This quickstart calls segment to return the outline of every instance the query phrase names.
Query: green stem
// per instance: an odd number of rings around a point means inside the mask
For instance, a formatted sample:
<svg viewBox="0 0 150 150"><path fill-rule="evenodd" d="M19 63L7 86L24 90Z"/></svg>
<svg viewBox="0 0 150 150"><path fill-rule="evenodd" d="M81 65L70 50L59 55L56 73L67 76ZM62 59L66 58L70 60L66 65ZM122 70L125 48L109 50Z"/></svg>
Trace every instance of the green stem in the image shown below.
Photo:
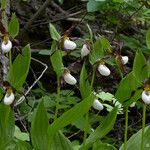
<svg viewBox="0 0 150 150"><path fill-rule="evenodd" d="M57 118L59 106L60 98L60 79L61 78L57 77L57 95L56 108L54 120L58 119Z"/></svg>
<svg viewBox="0 0 150 150"><path fill-rule="evenodd" d="M10 68L12 65L12 58L11 49L9 52L9 58Z"/></svg>
<svg viewBox="0 0 150 150"><path fill-rule="evenodd" d="M128 149L127 148L127 141L128 127L128 107L126 107L125 110L125 126L124 139L124 150Z"/></svg>
<svg viewBox="0 0 150 150"><path fill-rule="evenodd" d="M89 112L87 112L85 117L85 121L84 134L84 138L83 145L85 145L88 131L89 117ZM91 87L91 92L93 89L93 85L95 77L95 74L96 68L94 67L92 75L91 84L90 89Z"/></svg>
<svg viewBox="0 0 150 150"><path fill-rule="evenodd" d="M142 123L142 131L141 144L141 150L145 149L144 148L144 132L145 128L146 114L146 104L143 105L143 110Z"/></svg>
<svg viewBox="0 0 150 150"><path fill-rule="evenodd" d="M91 92L93 90L93 86L95 77L96 67L94 65L93 72L91 82Z"/></svg>

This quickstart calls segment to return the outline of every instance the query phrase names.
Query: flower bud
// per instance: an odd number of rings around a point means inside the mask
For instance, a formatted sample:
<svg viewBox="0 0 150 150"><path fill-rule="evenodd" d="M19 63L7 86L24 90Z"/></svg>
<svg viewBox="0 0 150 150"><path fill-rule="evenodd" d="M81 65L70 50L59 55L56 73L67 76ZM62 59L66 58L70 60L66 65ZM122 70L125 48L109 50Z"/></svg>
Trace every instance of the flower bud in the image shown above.
<svg viewBox="0 0 150 150"><path fill-rule="evenodd" d="M65 39L64 42L64 46L63 44L64 49L69 50L74 50L76 47L76 43L75 43L72 41L68 39Z"/></svg>
<svg viewBox="0 0 150 150"><path fill-rule="evenodd" d="M98 69L99 73L104 76L109 76L110 75L110 71L108 67L105 67L107 66L103 64L99 64Z"/></svg>
<svg viewBox="0 0 150 150"><path fill-rule="evenodd" d="M8 93L7 92L4 98L4 103L5 105L9 105L12 104L15 98L14 93L12 91L10 94Z"/></svg>
<svg viewBox="0 0 150 150"><path fill-rule="evenodd" d="M90 53L90 51L87 44L84 44L81 50L81 56L82 58L86 56Z"/></svg>
<svg viewBox="0 0 150 150"><path fill-rule="evenodd" d="M3 53L7 53L11 50L12 46L12 42L9 40L8 39L7 44L4 40L1 45L1 49Z"/></svg>
<svg viewBox="0 0 150 150"><path fill-rule="evenodd" d="M95 99L93 103L93 108L100 111L104 109L104 108L101 102L97 99Z"/></svg>
<svg viewBox="0 0 150 150"><path fill-rule="evenodd" d="M70 73L66 72L63 77L64 77L65 82L71 85L74 85L78 82L76 80Z"/></svg>
<svg viewBox="0 0 150 150"><path fill-rule="evenodd" d="M137 102L133 102L130 106L131 108L134 107L135 107L136 103Z"/></svg>
<svg viewBox="0 0 150 150"><path fill-rule="evenodd" d="M142 93L142 99L145 104L150 104L150 91L145 91L145 89Z"/></svg>
<svg viewBox="0 0 150 150"><path fill-rule="evenodd" d="M121 59L122 57L122 62L124 65L127 64L129 59L128 56L122 56Z"/></svg>

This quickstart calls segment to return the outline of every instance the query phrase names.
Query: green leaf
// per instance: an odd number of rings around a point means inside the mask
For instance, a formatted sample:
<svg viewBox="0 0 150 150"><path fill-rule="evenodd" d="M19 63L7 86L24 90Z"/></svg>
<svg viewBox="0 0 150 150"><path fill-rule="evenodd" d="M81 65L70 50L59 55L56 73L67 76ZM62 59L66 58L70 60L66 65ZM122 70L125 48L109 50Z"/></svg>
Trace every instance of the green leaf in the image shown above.
<svg viewBox="0 0 150 150"><path fill-rule="evenodd" d="M90 56L90 61L92 65L98 61L96 60L102 59L106 54L106 50L109 50L110 48L110 43L109 42L105 37L101 36L100 37L94 44L94 49L91 51Z"/></svg>
<svg viewBox="0 0 150 150"><path fill-rule="evenodd" d="M80 89L81 95L83 99L89 96L91 92L91 89L89 81L88 82L88 77L87 72L85 66L85 62L82 67L81 73L80 76Z"/></svg>
<svg viewBox="0 0 150 150"><path fill-rule="evenodd" d="M127 76L122 79L120 83L118 89L117 87L117 92L116 92L115 97L120 103L124 103L123 102L130 99L132 92L136 90L137 88L141 86L141 83L137 81L137 80L134 75L133 72L130 72Z"/></svg>
<svg viewBox="0 0 150 150"><path fill-rule="evenodd" d="M102 143L99 141L98 141L94 143L92 150L98 150L100 148L103 150L117 150L115 147L107 143Z"/></svg>
<svg viewBox="0 0 150 150"><path fill-rule="evenodd" d="M61 37L57 31L53 24L50 23L49 26L50 34L52 39L58 41L60 38Z"/></svg>
<svg viewBox="0 0 150 150"><path fill-rule="evenodd" d="M101 1L89 0L87 4L87 11L90 12L100 11L103 5L104 1Z"/></svg>
<svg viewBox="0 0 150 150"><path fill-rule="evenodd" d="M143 55L141 50L138 50L136 53L136 54L133 65L133 73L136 78L139 82L143 82L145 78L149 77L148 76L148 69L146 60L144 56L145 55Z"/></svg>
<svg viewBox="0 0 150 150"><path fill-rule="evenodd" d="M66 112L58 118L49 126L48 130L49 138L50 136L49 143L49 147L50 145L52 140L55 134L61 129L73 122L80 118L87 112L88 112L88 111L92 105L94 99L94 95L92 93L91 95L79 103L77 104L72 108Z"/></svg>
<svg viewBox="0 0 150 150"><path fill-rule="evenodd" d="M141 136L142 130L140 130L135 134L131 136L131 137L127 142L127 150L141 150L141 146L140 148L141 142ZM144 149L142 150L149 150L150 148L150 139L149 141L150 137L150 126L148 126L145 128L144 139ZM123 143L119 150L124 150L124 146Z"/></svg>
<svg viewBox="0 0 150 150"><path fill-rule="evenodd" d="M5 143L12 139L14 135L15 127L15 125L13 113L10 107L11 106L7 106L3 104L0 104L0 149L2 149L1 146L5 145Z"/></svg>
<svg viewBox="0 0 150 150"><path fill-rule="evenodd" d="M47 145L48 141L48 136L47 132L48 126L49 124L47 115L46 111L44 107L43 101L42 100L39 104L37 109L35 113L34 114L34 115L31 126L31 137L32 143L35 149L38 150L46 150Z"/></svg>
<svg viewBox="0 0 150 150"><path fill-rule="evenodd" d="M8 80L13 87L18 91L23 85L26 79L29 69L31 57L30 47L28 44L26 47L25 46L21 55L20 53L14 61L13 64L10 69L9 72L8 76Z"/></svg>
<svg viewBox="0 0 150 150"><path fill-rule="evenodd" d="M143 90L141 88L140 90L136 90L134 94L124 105L125 106L129 106L134 102L135 102L142 97L141 96Z"/></svg>
<svg viewBox="0 0 150 150"><path fill-rule="evenodd" d="M53 68L59 78L62 74L63 68L62 58L62 54L61 50L59 50L57 49L57 45L56 41L53 41L51 48L50 54L50 58Z"/></svg>
<svg viewBox="0 0 150 150"><path fill-rule="evenodd" d="M20 132L22 131L16 126L15 127L15 131L14 136L18 139L24 141L30 141L29 136L29 134L24 132Z"/></svg>
<svg viewBox="0 0 150 150"><path fill-rule="evenodd" d="M72 145L68 138L64 136L64 134L60 131L54 136L53 141L51 145L51 150L73 150Z"/></svg>
<svg viewBox="0 0 150 150"><path fill-rule="evenodd" d="M86 141L84 146L81 147L81 149L87 149L91 146L92 146L93 143L98 140L102 138L111 131L114 125L116 119L117 113L118 108L116 106L107 116L102 122L96 129L95 131L90 134Z"/></svg>
<svg viewBox="0 0 150 150"><path fill-rule="evenodd" d="M7 141L7 143L5 145L1 146L0 147L2 150L32 150L31 146L27 143L23 141L14 139L15 140Z"/></svg>
<svg viewBox="0 0 150 150"><path fill-rule="evenodd" d="M14 38L18 35L19 31L19 23L18 19L15 14L16 13L12 14L11 20L10 20L8 28L8 31L11 37Z"/></svg>
<svg viewBox="0 0 150 150"><path fill-rule="evenodd" d="M149 28L146 34L146 40L147 48L150 49L150 30Z"/></svg>

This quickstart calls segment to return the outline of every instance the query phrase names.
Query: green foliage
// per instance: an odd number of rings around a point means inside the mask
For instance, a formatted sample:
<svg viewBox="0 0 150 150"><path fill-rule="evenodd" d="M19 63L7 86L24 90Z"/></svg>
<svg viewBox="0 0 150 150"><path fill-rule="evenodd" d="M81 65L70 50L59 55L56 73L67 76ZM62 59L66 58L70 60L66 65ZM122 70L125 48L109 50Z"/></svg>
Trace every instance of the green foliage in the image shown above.
<svg viewBox="0 0 150 150"><path fill-rule="evenodd" d="M52 142L51 147L50 149L55 150L59 150L57 149L62 150L73 150L72 145L68 138L65 137L61 131L59 131L54 137Z"/></svg>
<svg viewBox="0 0 150 150"><path fill-rule="evenodd" d="M57 44L57 42L55 41L53 41L51 48L50 54L50 58L53 68L56 73L57 77L60 77L62 75L63 69L62 57L62 53L59 49L58 51Z"/></svg>
<svg viewBox="0 0 150 150"><path fill-rule="evenodd" d="M47 131L49 123L48 124L48 119L46 111L43 104L43 102L42 100L39 104L37 109L34 115L31 126L31 138L33 146L36 150L41 150L45 149L46 150L48 141L48 136Z"/></svg>
<svg viewBox="0 0 150 150"><path fill-rule="evenodd" d="M144 79L148 77L148 69L146 60L144 56L140 50L136 52L136 54L133 65L133 73L136 78L137 82L141 82L140 83L144 81Z"/></svg>
<svg viewBox="0 0 150 150"><path fill-rule="evenodd" d="M101 59L107 54L107 50L111 49L110 48L110 43L109 42L105 37L101 36L100 36L94 44L94 49L92 50L90 54L90 59L89 57L91 64L93 64L97 62L97 61Z"/></svg>
<svg viewBox="0 0 150 150"><path fill-rule="evenodd" d="M50 34L52 39L58 41L59 41L60 37L60 36L53 24L50 23L49 26Z"/></svg>
<svg viewBox="0 0 150 150"><path fill-rule="evenodd" d="M150 49L150 29L149 29L146 34L146 40L147 48Z"/></svg>
<svg viewBox="0 0 150 150"><path fill-rule="evenodd" d="M104 1L105 3L105 0L98 0L100 1L93 0L89 0L89 2L87 4L87 10L88 12L92 12L99 11L101 8L103 4Z"/></svg>
<svg viewBox="0 0 150 150"><path fill-rule="evenodd" d="M141 86L141 83L137 82L137 80L134 75L133 72L130 72L127 76L122 79L120 83L118 88L117 89L115 96L118 101L122 103L125 102L125 101L130 99L132 92L136 90L137 88Z"/></svg>
<svg viewBox="0 0 150 150"><path fill-rule="evenodd" d="M24 141L30 141L29 136L29 134L25 132L21 132L21 130L16 126L15 125L15 129L14 136L18 139Z"/></svg>
<svg viewBox="0 0 150 150"><path fill-rule="evenodd" d="M54 135L61 129L73 122L80 118L88 111L91 106L93 102L94 98L93 94L90 95L90 96L84 99L84 100L77 104L72 108L66 112L60 117L55 120L49 127L48 129L48 133L50 137L49 144L51 144L51 141Z"/></svg>
<svg viewBox="0 0 150 150"><path fill-rule="evenodd" d="M103 150L117 150L115 147L107 143L102 143L98 141L94 143L92 150L98 150L100 148Z"/></svg>
<svg viewBox="0 0 150 150"><path fill-rule="evenodd" d="M19 31L19 22L15 14L16 13L12 14L12 16L8 26L8 31L11 37L14 38L18 35Z"/></svg>
<svg viewBox="0 0 150 150"><path fill-rule="evenodd" d="M13 113L10 107L3 104L0 104L0 136L1 134L0 139L0 149L4 149L2 148L5 147L7 142L11 141L13 139L15 128L14 122L14 118Z"/></svg>
<svg viewBox="0 0 150 150"><path fill-rule="evenodd" d="M32 150L31 146L27 143L26 142L14 139L15 140L8 141L6 145L2 147L0 147L4 150Z"/></svg>
<svg viewBox="0 0 150 150"><path fill-rule="evenodd" d="M53 93L47 92L39 82L39 88L32 90L33 95L27 96L27 100L17 108L21 121L17 119L17 126L15 126L16 106L14 115L12 110L14 105L13 103L11 108L0 103L0 150L51 150L49 149L56 150L77 150L81 149L85 150L90 148L94 150L102 149L103 150L116 150L115 146L119 148L123 141L118 141L109 135L107 135L113 128L116 121L118 125L122 126L122 122L117 122L116 119L118 113L123 114L123 107L129 106L134 102L141 98L142 89L141 88L145 79L150 77L150 63L145 59L149 56L150 42L150 29L146 32L147 27L137 23L140 19L141 23L147 17L147 24L150 24L149 10L146 8L149 7L148 1L144 3L136 1L114 0L87 0L87 7L88 15L87 13L83 21L89 20L95 22L99 26L100 32L92 33L93 26L86 24L90 34L85 35L84 39L79 38L76 42L79 48L83 45L83 41L88 41L91 45L91 50L89 56L84 57L84 63L80 75L80 82L74 87L81 93L73 92L58 84L58 94L55 91L56 87L52 89ZM51 50L44 49L39 52L39 55L50 56L52 66L57 76L58 81L60 81L63 74L64 67L63 62L63 55L67 58L79 59L80 66L82 62L80 58L80 50L70 51L70 55L59 49L59 46L61 37L54 25L50 23L49 28L52 41ZM28 44L23 50L23 52L17 56L9 70L8 80L17 91L16 93L14 92L16 100L21 96L17 92L23 88L29 69L31 57L30 47ZM93 84L97 86L92 88L89 82L90 76L88 68L97 67L96 62L102 59L107 63L108 63L111 71L111 76L109 76L107 82L105 77L96 77L97 81L103 81L99 84ZM7 13L2 14L2 23L10 35L10 39L14 39L19 34L19 22L15 14L12 14L9 24L7 24ZM121 56L130 54L131 59L125 68L125 73L120 71L120 73L123 77L118 85L119 80L117 66L115 59L119 53ZM140 149L141 137L141 129L127 141L127 150L131 149L136 150ZM103 102L104 111L97 112L97 110L91 109L95 95ZM149 125L145 131L144 139L145 149L143 150L149 149L150 129ZM24 132L18 122L20 121L22 126L22 115L23 117L23 123L31 124L30 133ZM58 0L58 1L66 11L70 5L69 3L68 6L63 5L64 0ZM6 2L5 0L1 0L1 10L5 9ZM82 131L90 135L84 140L83 145L81 142L84 137ZM116 133L112 132L111 136L117 135L121 140L123 136ZM3 97L4 91L0 88L0 100ZM132 69L133 53L136 53ZM73 73L78 73L80 69L75 68ZM108 92L112 91L115 92L116 89L116 92L115 96ZM72 66L67 63L64 64L68 66L69 70L75 63ZM85 119L84 115L88 112L89 117ZM146 33L146 44L143 37ZM74 36L70 31L69 36ZM84 99L80 102L80 96ZM123 118L120 114L118 119ZM58 110L55 116L55 109ZM93 95L92 90L96 90ZM108 110L108 114L106 117L105 115ZM68 136L73 137L69 140ZM121 150L123 149L123 144L120 149ZM104 34L101 36L97 35L99 34ZM63 90L59 90L61 88L65 88ZM34 112L30 107L34 108ZM79 140L75 138L79 136ZM85 132L85 127L88 130ZM32 143L32 146L28 143ZM107 37L106 39L103 35Z"/></svg>
<svg viewBox="0 0 150 150"><path fill-rule="evenodd" d="M85 62L82 67L82 69L80 75L80 91L83 99L84 98L85 98L89 96L91 92L91 89L90 84L88 80L88 77L85 66Z"/></svg>
<svg viewBox="0 0 150 150"><path fill-rule="evenodd" d="M117 107L113 109L107 116L100 125L96 128L94 132L90 134L86 141L85 145L82 147L80 148L83 149L87 149L96 141L104 137L107 133L111 131L113 127L116 120L117 112L118 107L117 109Z"/></svg>
<svg viewBox="0 0 150 150"><path fill-rule="evenodd" d="M141 145L141 136L142 130L139 130L138 132L131 136L131 137L127 142L127 150L132 150L130 149L135 150L141 150L140 143ZM149 141L150 137L150 126L148 126L145 128L144 137L144 149L142 150L149 150L150 146L150 139ZM119 150L123 150L124 149L123 144Z"/></svg>
<svg viewBox="0 0 150 150"><path fill-rule="evenodd" d="M120 83L116 93L115 96L118 101L122 103L128 100L131 100L127 103L130 104L133 102L139 99L141 91L139 91L133 95L132 96L132 92L135 92L137 88L142 86L142 82L148 77L149 67L148 68L146 60L145 58L141 51L139 49L136 54L133 65L133 71L128 74L127 76L122 79Z"/></svg>
<svg viewBox="0 0 150 150"><path fill-rule="evenodd" d="M8 80L13 87L18 91L23 85L26 79L29 69L30 64L31 56L30 46L28 45L24 47L23 50L22 54L19 54L14 61L12 66L11 67L9 71L8 78Z"/></svg>

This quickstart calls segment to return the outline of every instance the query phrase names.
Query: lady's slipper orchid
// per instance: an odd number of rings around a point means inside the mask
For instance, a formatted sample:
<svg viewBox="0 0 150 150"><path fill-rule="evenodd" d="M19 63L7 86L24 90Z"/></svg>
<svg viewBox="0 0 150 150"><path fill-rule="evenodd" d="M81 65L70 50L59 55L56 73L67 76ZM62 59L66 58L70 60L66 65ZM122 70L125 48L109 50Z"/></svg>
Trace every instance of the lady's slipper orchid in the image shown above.
<svg viewBox="0 0 150 150"><path fill-rule="evenodd" d="M150 104L150 91L145 91L145 89L142 93L142 99L145 104Z"/></svg>
<svg viewBox="0 0 150 150"><path fill-rule="evenodd" d="M9 39L8 35L6 35L4 36L4 40L3 40L1 45L1 49L3 53L7 53L11 50L12 46L12 43Z"/></svg>
<svg viewBox="0 0 150 150"><path fill-rule="evenodd" d="M15 98L14 93L12 92L10 93L6 93L5 97L4 98L4 103L5 105L9 105L12 104Z"/></svg>
<svg viewBox="0 0 150 150"><path fill-rule="evenodd" d="M99 64L98 69L99 73L104 76L109 76L111 72L110 72L109 68L105 65L103 64Z"/></svg>
<svg viewBox="0 0 150 150"><path fill-rule="evenodd" d="M100 111L104 109L104 108L101 102L97 99L95 99L92 106L93 106L93 108Z"/></svg>
<svg viewBox="0 0 150 150"><path fill-rule="evenodd" d="M63 77L66 83L67 83L71 85L75 85L77 82L75 78L68 72L66 72Z"/></svg>
<svg viewBox="0 0 150 150"><path fill-rule="evenodd" d="M74 50L76 47L76 43L75 43L72 41L68 39L65 39L64 41L63 48L67 50Z"/></svg>
<svg viewBox="0 0 150 150"><path fill-rule="evenodd" d="M87 44L84 44L81 50L81 56L82 58L86 56L90 53L90 49L89 49Z"/></svg>
<svg viewBox="0 0 150 150"><path fill-rule="evenodd" d="M127 64L129 59L128 56L122 56L121 59L122 57L122 62L124 65Z"/></svg>

